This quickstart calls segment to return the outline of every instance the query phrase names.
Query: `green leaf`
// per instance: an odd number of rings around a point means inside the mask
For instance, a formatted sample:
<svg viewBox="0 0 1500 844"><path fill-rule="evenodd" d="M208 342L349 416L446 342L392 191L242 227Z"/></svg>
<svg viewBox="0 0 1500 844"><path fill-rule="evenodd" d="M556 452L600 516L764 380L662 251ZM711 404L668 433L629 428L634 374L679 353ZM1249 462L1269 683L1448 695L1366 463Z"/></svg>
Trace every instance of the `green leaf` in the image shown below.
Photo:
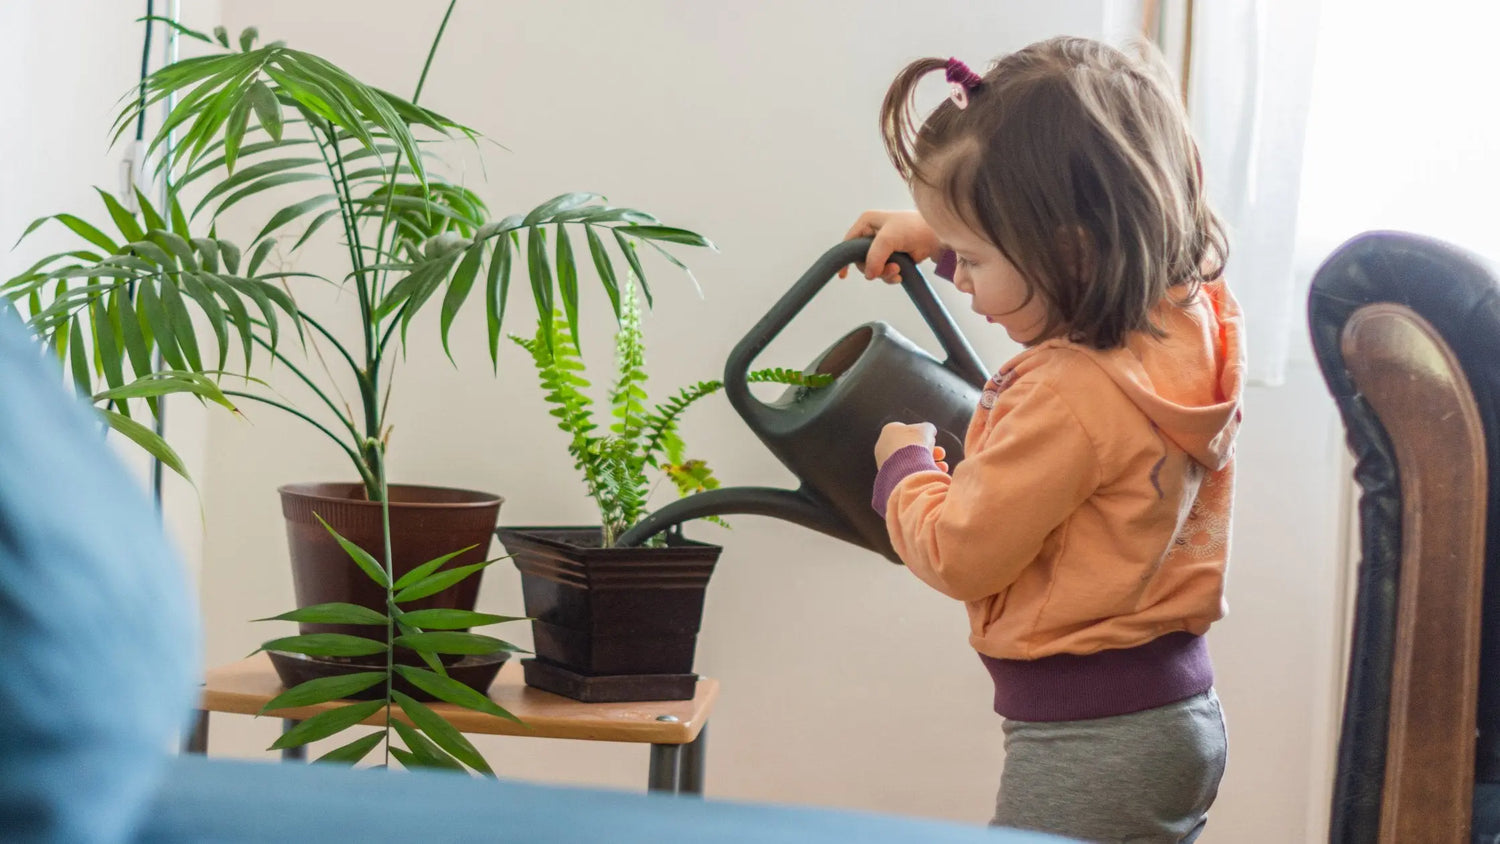
<svg viewBox="0 0 1500 844"><path fill-rule="evenodd" d="M403 603L432 595L450 587L491 564L493 560L438 572L398 592L393 599L398 603Z"/></svg>
<svg viewBox="0 0 1500 844"><path fill-rule="evenodd" d="M134 192L147 230L158 229L166 229L167 225L139 187L135 187Z"/></svg>
<svg viewBox="0 0 1500 844"><path fill-rule="evenodd" d="M254 277L261 264L275 245L274 240L262 240L255 248L246 269L246 275L250 277Z"/></svg>
<svg viewBox="0 0 1500 844"><path fill-rule="evenodd" d="M341 624L364 624L385 626L389 620L385 614L370 608L354 604L341 602L331 602L304 607L272 617L254 620L258 621L292 621L302 623Z"/></svg>
<svg viewBox="0 0 1500 844"><path fill-rule="evenodd" d="M109 193L96 187L96 191L104 202L109 214L120 231L128 241L138 241L143 239L144 232L132 214L127 210Z"/></svg>
<svg viewBox="0 0 1500 844"><path fill-rule="evenodd" d="M359 656L385 653L388 649L386 643L362 637L343 634L321 633L279 638L265 642L259 650L297 653L313 656Z"/></svg>
<svg viewBox="0 0 1500 844"><path fill-rule="evenodd" d="M254 45L255 40L259 37L258 29L254 26L243 29L239 37L239 44L242 51L247 53L251 51Z"/></svg>
<svg viewBox="0 0 1500 844"><path fill-rule="evenodd" d="M151 372L153 363L149 346L141 329L141 323L128 294L123 287L117 287L111 294L111 308L118 313L121 332L133 371L137 374L146 374Z"/></svg>
<svg viewBox="0 0 1500 844"><path fill-rule="evenodd" d="M350 742L317 758L314 762L352 765L358 763L386 737L386 731L380 730Z"/></svg>
<svg viewBox="0 0 1500 844"><path fill-rule="evenodd" d="M305 214L317 209L337 199L334 194L323 194L295 203L284 208L275 213L264 227L251 241L253 243L261 240L273 231Z"/></svg>
<svg viewBox="0 0 1500 844"><path fill-rule="evenodd" d="M240 98L233 107L224 125L224 154L226 170L232 174L238 157L239 151L248 123L251 106L249 98Z"/></svg>
<svg viewBox="0 0 1500 844"><path fill-rule="evenodd" d="M315 715L297 724L283 734L271 745L270 749L275 750L301 746L330 736L364 721L385 708L386 703L383 699L352 704Z"/></svg>
<svg viewBox="0 0 1500 844"><path fill-rule="evenodd" d="M502 640L480 634L461 632L441 631L409 634L395 637L393 641L396 646L433 653L456 655L486 655L502 652L515 652L517 648Z"/></svg>
<svg viewBox="0 0 1500 844"><path fill-rule="evenodd" d="M343 549L368 577L380 587L385 588L390 582L386 572L380 563L366 551L342 536L335 530L318 514L314 513L315 517L336 540Z"/></svg>
<svg viewBox="0 0 1500 844"><path fill-rule="evenodd" d="M154 242L147 240L139 240L128 243L125 248L151 263L157 265L148 272L153 275L176 269L176 262L169 252Z"/></svg>
<svg viewBox="0 0 1500 844"><path fill-rule="evenodd" d="M503 623L528 620L530 619L489 614L465 610L436 608L410 611L401 616L402 622L413 627L429 630L451 630Z"/></svg>
<svg viewBox="0 0 1500 844"><path fill-rule="evenodd" d="M32 223L23 235L21 239L47 220L56 220L92 244L109 253L119 252L119 246L102 232L85 221L71 214L59 214L54 216L41 218Z"/></svg>
<svg viewBox="0 0 1500 844"><path fill-rule="evenodd" d="M161 371L144 376L130 383L95 394L92 399L96 403L134 398L149 398L182 393L191 393L208 399L232 411L236 409L213 380L199 373L170 371Z"/></svg>
<svg viewBox="0 0 1500 844"><path fill-rule="evenodd" d="M267 140L242 145L239 155L241 159L272 150L283 151L289 147L315 143L314 138L285 137L281 141ZM200 164L174 182L174 187L180 190L189 184L216 171L225 164L225 159L221 156ZM222 141L212 145L210 149L222 146ZM299 119L291 123L302 123ZM323 159L314 159L320 163Z"/></svg>
<svg viewBox="0 0 1500 844"><path fill-rule="evenodd" d="M446 554L421 564L401 576L394 585L394 589L400 590L427 577L451 559L475 548L478 545L471 545L457 551Z"/></svg>
<svg viewBox="0 0 1500 844"><path fill-rule="evenodd" d="M215 39L225 48L230 48L227 29L221 25L215 26L212 31Z"/></svg>
<svg viewBox="0 0 1500 844"><path fill-rule="evenodd" d="M428 706L394 689L391 696L413 724L424 732L441 748L458 760L481 773L493 775L493 771L480 753L464 735Z"/></svg>
<svg viewBox="0 0 1500 844"><path fill-rule="evenodd" d="M167 326L176 338L188 366L176 368L197 371L203 370L192 319L178 289L175 285L163 283L160 290L162 303L167 319ZM162 338L158 329L158 340Z"/></svg>
<svg viewBox="0 0 1500 844"><path fill-rule="evenodd" d="M314 705L334 700L345 699L372 687L386 679L384 671L364 672L318 678L304 682L276 696L261 707L259 714Z"/></svg>
<svg viewBox="0 0 1500 844"><path fill-rule="evenodd" d="M596 210L585 218L591 223L623 222L627 223L652 225L659 224L659 220L651 214L634 209L604 207Z"/></svg>
<svg viewBox="0 0 1500 844"><path fill-rule="evenodd" d="M137 288L137 295L140 311L156 340L156 346L172 369L185 370L189 368L179 350L172 324L158 295L155 284L142 282ZM150 363L143 372L151 372Z"/></svg>
<svg viewBox="0 0 1500 844"><path fill-rule="evenodd" d="M190 229L182 208L175 195L172 198L170 213L171 217L172 230L180 236L185 238L190 236ZM230 272L234 272L234 268L230 268Z"/></svg>
<svg viewBox="0 0 1500 844"><path fill-rule="evenodd" d="M233 274L238 272L241 254L239 248L233 244L227 241L221 240L217 241L226 272Z"/></svg>
<svg viewBox="0 0 1500 844"><path fill-rule="evenodd" d="M167 467L191 483L191 478L184 463L178 454L160 437L151 429L132 419L110 410L99 410L109 427L134 442Z"/></svg>
<svg viewBox="0 0 1500 844"><path fill-rule="evenodd" d="M627 240L617 227L612 231L619 247L641 285L642 291L646 298L649 307L655 304L633 243Z"/></svg>
<svg viewBox="0 0 1500 844"><path fill-rule="evenodd" d="M273 351L277 348L279 340L279 323L273 303L262 287L254 282L220 274L219 280L236 292L249 297L259 308L270 336L270 346Z"/></svg>
<svg viewBox="0 0 1500 844"><path fill-rule="evenodd" d="M201 279L224 303L240 337L245 368L248 372L253 359L254 326L246 308L238 293L218 276L213 274L204 274Z"/></svg>
<svg viewBox="0 0 1500 844"><path fill-rule="evenodd" d="M441 309L440 334L444 350L452 363L452 355L449 345L449 334L451 326L464 301L468 296L475 280L484 254L484 241L476 239L474 244L467 249L451 281Z"/></svg>
<svg viewBox="0 0 1500 844"><path fill-rule="evenodd" d="M647 240L657 240L692 246L716 249L713 243L703 236L685 229L664 226L644 225L627 225L614 228L616 232Z"/></svg>
<svg viewBox="0 0 1500 844"><path fill-rule="evenodd" d="M317 216L299 238L293 246L291 251L295 252L320 228L330 219L340 213L340 209L335 208L324 211Z"/></svg>
<svg viewBox="0 0 1500 844"><path fill-rule="evenodd" d="M249 197L269 189L295 183L313 181L322 181L327 178L324 174L309 172L291 172L273 175L258 180L228 196L214 211L212 216L216 219L230 208ZM201 203L194 213L201 209Z"/></svg>
<svg viewBox="0 0 1500 844"><path fill-rule="evenodd" d="M518 724L522 723L519 718L510 713L486 696L450 678L441 676L430 671L411 666L396 664L394 670L416 687L448 703L510 720Z"/></svg>
<svg viewBox="0 0 1500 844"><path fill-rule="evenodd" d="M613 266L602 240L591 225L585 226L590 252L597 272L609 298L617 321L621 318L621 305L619 287Z"/></svg>
<svg viewBox="0 0 1500 844"><path fill-rule="evenodd" d="M487 277L486 306L489 347L493 365L498 371L498 359L499 339L505 313L510 280L511 254L512 235L502 234L498 239Z"/></svg>
<svg viewBox="0 0 1500 844"><path fill-rule="evenodd" d="M520 225L531 226L547 221L553 216L579 207L602 198L598 194L582 192L561 194L542 204L526 215Z"/></svg>
<svg viewBox="0 0 1500 844"><path fill-rule="evenodd" d="M557 280L571 336L575 344L581 347L578 328L578 279L576 266L570 240L564 225L558 224L556 228L557 239L556 256Z"/></svg>
<svg viewBox="0 0 1500 844"><path fill-rule="evenodd" d="M461 763L452 757L423 735L415 728L399 720L393 719L391 723L410 750L408 755L399 755L398 758L406 768L434 768L466 772ZM393 754L400 749L392 748Z"/></svg>
<svg viewBox="0 0 1500 844"><path fill-rule="evenodd" d="M550 343L552 317L554 310L554 298L552 275L546 251L545 233L535 226L528 228L528 267L533 293L541 324L547 328L547 336Z"/></svg>
<svg viewBox="0 0 1500 844"><path fill-rule="evenodd" d="M392 746L389 749L390 754L398 760L406 770L417 770L424 767L430 767L423 762L425 761L413 753L398 747Z"/></svg>
<svg viewBox="0 0 1500 844"><path fill-rule="evenodd" d="M216 298L202 279L206 274L184 273L181 280L184 291L199 305L215 335L216 345L220 356L216 368L219 372L224 370L229 348L226 317Z"/></svg>
<svg viewBox="0 0 1500 844"><path fill-rule="evenodd" d="M223 179L208 190L193 211L194 217L214 199L253 180L284 171L297 169L321 163L321 159L306 157L286 157L259 162Z"/></svg>
<svg viewBox="0 0 1500 844"><path fill-rule="evenodd" d="M175 30L181 34L211 44L214 43L208 36L199 31L191 29L167 17L156 15L149 15L136 19L136 22L149 21L163 24Z"/></svg>
<svg viewBox="0 0 1500 844"><path fill-rule="evenodd" d="M199 265L209 273L217 273L219 269L219 260L220 256L219 241L211 238L193 238L191 242L199 258Z"/></svg>
<svg viewBox="0 0 1500 844"><path fill-rule="evenodd" d="M112 309L101 296L91 300L89 305L90 315L89 320L94 333L94 341L107 384L112 388L122 387L124 383L122 354L117 333L120 329L117 312ZM128 416L128 405L121 404L121 408ZM118 289L110 293L112 298Z"/></svg>
<svg viewBox="0 0 1500 844"><path fill-rule="evenodd" d="M92 392L92 385L87 346L83 329L79 320L76 315L72 318L70 332L72 340L70 347L70 353L71 377L76 390L81 394L86 395Z"/></svg>

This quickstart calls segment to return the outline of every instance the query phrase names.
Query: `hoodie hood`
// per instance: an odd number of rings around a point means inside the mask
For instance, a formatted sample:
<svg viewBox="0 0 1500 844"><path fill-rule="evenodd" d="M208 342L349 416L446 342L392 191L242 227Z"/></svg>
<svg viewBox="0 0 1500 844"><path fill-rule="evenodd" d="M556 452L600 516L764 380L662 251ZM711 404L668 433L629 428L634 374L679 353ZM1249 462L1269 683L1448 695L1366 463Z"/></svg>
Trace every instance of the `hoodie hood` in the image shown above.
<svg viewBox="0 0 1500 844"><path fill-rule="evenodd" d="M1196 461L1214 472L1222 468L1232 459L1234 439L1240 423L1245 359L1240 308L1225 284L1221 281L1203 285L1194 300L1184 308L1168 303L1156 310L1154 320L1167 334L1161 339L1137 332L1123 347L1102 352L1055 339L1038 346L1063 345L1082 352L1101 368L1162 433Z"/></svg>

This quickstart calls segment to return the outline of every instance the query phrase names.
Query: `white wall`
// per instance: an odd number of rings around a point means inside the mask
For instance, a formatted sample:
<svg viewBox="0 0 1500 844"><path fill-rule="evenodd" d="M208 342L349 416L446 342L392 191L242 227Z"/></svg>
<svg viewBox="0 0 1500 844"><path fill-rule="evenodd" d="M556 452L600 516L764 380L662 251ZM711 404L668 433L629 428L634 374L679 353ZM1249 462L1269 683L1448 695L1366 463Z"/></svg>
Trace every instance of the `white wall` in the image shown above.
<svg viewBox="0 0 1500 844"><path fill-rule="evenodd" d="M78 238L59 224L49 223L12 251L15 239L35 218L61 212L75 213L109 231L108 218L94 185L118 195L125 145L109 148L110 130L122 97L135 88L139 75L144 24L134 22L146 12L144 0L13 0L0 4L0 76L9 81L0 88L0 111L5 127L0 133L0 279L10 278L44 255L77 247ZM172 534L190 570L196 574L200 562L204 527L197 492L168 470L164 486L164 513ZM169 439L195 477L201 478L207 427L204 409L191 399L172 398L168 406ZM211 26L219 17L218 0L193 0L181 18L191 26ZM147 485L150 467L143 451L128 443L116 443L119 452ZM153 39L151 67L162 66L164 36L159 25ZM147 124L148 140L158 117L154 112ZM158 0L157 13L165 14L166 0ZM155 200L155 188L145 191Z"/></svg>
<svg viewBox="0 0 1500 844"><path fill-rule="evenodd" d="M686 281L657 264L658 307L649 322L655 395L718 372L737 336L866 207L906 205L907 197L881 152L874 119L887 82L913 56L955 54L975 63L1050 34L1098 35L1106 20L1100 0L1042 4L948 0L916 5L892 0L740 3L664 0L461 3L423 101L491 135L512 152L486 147L484 195L497 215L523 209L562 190L591 189L711 235L723 253L689 255L707 296L699 301ZM963 610L878 558L782 523L741 517L729 535L707 526L694 533L727 546L709 596L698 666L724 683L710 747L710 791L721 797L865 808L978 822L986 819L1001 764L999 719L988 711L989 681L966 645ZM1330 406L1305 354L1282 389L1251 391L1244 437L1230 616L1211 637L1232 734L1231 767L1206 842L1293 841L1320 823L1328 727L1339 441ZM418 325L393 403L395 480L495 490L506 496L505 524L581 523L593 517L522 354L509 350L498 379L490 377L480 319L469 313L455 331L456 371L440 351L432 318ZM0 15L12 77L44 62L55 75L22 95L51 133L1 135L0 237L41 212L88 203L87 180L113 183L101 138L110 102L133 78L132 49L118 31L138 12L96 1L5 6ZM250 423L211 414L202 484L208 519L202 586L209 659L236 660L273 632L246 622L292 606L277 484L350 476L339 452L294 420L253 409ZM376 84L409 93L443 2L226 0L224 20L320 53ZM636 788L645 776L643 748L513 739L480 743L506 776ZM921 342L926 338L896 290L840 283L772 349L765 363L799 366L848 328L869 318L887 319ZM789 479L722 402L701 407L687 422L687 441L731 483L787 483ZM214 724L215 753L261 757L278 725L221 715ZM516 574L498 566L487 578L481 606L497 613L520 611ZM964 321L986 361L995 365L1014 350L974 320ZM603 367L609 327L593 295L586 348ZM49 185L35 160L66 148L68 177ZM323 289L300 293L321 313L348 313L349 303ZM303 269L340 272L336 247L309 257ZM529 332L530 307L517 304L509 326ZM475 183L484 177L471 155L455 159ZM47 58L83 54L89 64Z"/></svg>

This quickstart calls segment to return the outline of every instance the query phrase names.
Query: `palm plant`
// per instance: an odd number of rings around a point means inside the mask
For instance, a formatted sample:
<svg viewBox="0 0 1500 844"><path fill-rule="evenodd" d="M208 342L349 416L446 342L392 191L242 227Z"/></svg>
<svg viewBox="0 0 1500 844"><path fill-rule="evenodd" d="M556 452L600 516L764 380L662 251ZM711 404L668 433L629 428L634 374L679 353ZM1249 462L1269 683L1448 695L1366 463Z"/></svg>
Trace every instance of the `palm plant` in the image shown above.
<svg viewBox="0 0 1500 844"><path fill-rule="evenodd" d="M177 100L146 150L148 157L165 148L155 169L169 183L168 200L158 209L138 193L137 213L100 191L110 226L100 227L70 213L40 218L26 232L53 221L80 237L79 247L46 257L0 286L0 293L23 305L38 336L67 361L76 389L93 397L108 423L185 474L176 453L136 419L142 399L153 413L162 394L187 391L233 408L237 399L266 404L295 415L335 442L355 467L371 500L379 500L397 328L404 344L409 323L428 303L441 301L440 334L445 352L457 313L477 298L484 303L491 361L496 365L513 264L523 262L542 322L549 325L557 308L576 344L580 271L572 240L581 231L597 277L619 316L618 259L645 283L638 245L648 244L680 268L682 264L663 245L712 246L705 238L634 209L612 206L596 193L565 193L527 212L494 219L478 194L433 169L440 144L479 139L474 131L417 103L454 5L450 2L410 100L365 84L323 58L273 42L259 47L255 28L240 33L237 51L222 27L210 35L162 21L220 51L175 62L150 75L116 120L116 140L150 107L170 96ZM352 289L360 314L358 342L345 342L297 302L296 287L316 280ZM294 258L320 233L336 231L347 257L347 273L332 277L271 266ZM262 193L287 200L244 242L221 236L218 223L227 211ZM248 376L256 355L267 356L305 383L321 408L301 408ZM244 367L244 383L222 389L230 352L237 347ZM354 383L357 402L343 401L334 368ZM300 362L286 354L289 334L305 349ZM189 212L185 195L198 194Z"/></svg>

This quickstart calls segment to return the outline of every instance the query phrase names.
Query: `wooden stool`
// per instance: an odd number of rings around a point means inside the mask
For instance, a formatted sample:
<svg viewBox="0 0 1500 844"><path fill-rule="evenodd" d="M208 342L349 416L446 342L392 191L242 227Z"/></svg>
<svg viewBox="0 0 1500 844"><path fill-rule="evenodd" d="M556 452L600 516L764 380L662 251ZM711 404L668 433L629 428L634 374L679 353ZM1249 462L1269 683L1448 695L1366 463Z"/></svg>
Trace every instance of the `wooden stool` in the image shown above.
<svg viewBox="0 0 1500 844"><path fill-rule="evenodd" d="M507 662L489 689L489 698L522 720L524 724L440 702L430 703L431 708L464 733L651 744L647 790L679 794L703 794L706 724L718 693L718 681L701 677L694 699L683 701L586 704L527 687L523 681L519 659ZM267 654L260 653L241 661L211 669L206 674L197 722L185 750L202 754L207 752L209 712L257 715L265 704L284 690ZM316 705L275 711L267 715L283 718L283 731L304 719L344 704L330 702ZM283 750L283 759L303 759L305 747ZM385 714L379 713L363 723L381 726Z"/></svg>

